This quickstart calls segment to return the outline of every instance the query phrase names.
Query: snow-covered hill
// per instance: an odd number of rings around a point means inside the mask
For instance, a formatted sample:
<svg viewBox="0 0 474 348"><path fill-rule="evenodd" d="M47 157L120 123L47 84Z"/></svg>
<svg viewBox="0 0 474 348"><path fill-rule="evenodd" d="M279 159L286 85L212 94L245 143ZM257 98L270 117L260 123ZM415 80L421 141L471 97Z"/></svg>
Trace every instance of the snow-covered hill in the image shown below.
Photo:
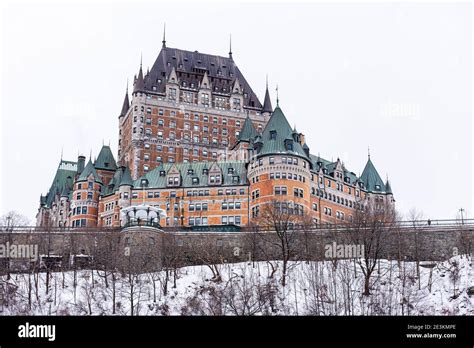
<svg viewBox="0 0 474 348"><path fill-rule="evenodd" d="M76 286L74 286L74 272L57 272L51 274L48 294L46 290L45 273L41 273L37 279L34 275L22 274L13 275L9 282L11 290L16 289L9 297L9 305L3 307L2 315L112 315L115 297L115 315L130 315L132 306L134 315L474 315L474 295L469 296L466 290L474 285L474 268L470 259L459 256L445 262L419 267L421 277L417 277L416 263L381 260L371 278L371 296L362 296L364 277L358 264L352 260L340 260L336 262L291 262L286 287L280 286L281 262L260 262L217 265L222 281L212 280L213 274L210 268L203 266L185 267L168 273L168 281L165 271L138 275L116 274L114 296L114 282L111 273L105 278L103 272L79 271L76 275Z"/></svg>

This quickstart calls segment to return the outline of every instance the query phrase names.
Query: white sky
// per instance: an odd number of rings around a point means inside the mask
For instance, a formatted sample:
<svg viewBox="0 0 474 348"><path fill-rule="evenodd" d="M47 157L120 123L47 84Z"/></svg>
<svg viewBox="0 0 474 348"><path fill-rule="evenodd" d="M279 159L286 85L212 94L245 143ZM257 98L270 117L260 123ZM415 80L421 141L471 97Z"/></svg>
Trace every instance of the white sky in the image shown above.
<svg viewBox="0 0 474 348"><path fill-rule="evenodd" d="M306 135L311 152L330 160L340 157L349 169L359 175L365 166L369 145L372 160L383 179L389 176L398 207L404 213L414 206L428 218L454 218L461 206L472 217L473 200L472 93L472 4L387 3L339 4L328 3L200 4L101 3L63 4L58 3L20 4L10 2L2 6L1 103L0 214L15 209L34 220L41 193L45 194L51 185L63 149L63 159L76 160L78 153L96 156L102 144L110 142L116 156L119 116L127 78L131 80L138 69L141 52L145 69L153 64L161 47L163 22L167 22L167 46L226 56L231 32L234 59L262 102L267 72L275 105L275 84L279 85L280 105L291 124Z"/></svg>

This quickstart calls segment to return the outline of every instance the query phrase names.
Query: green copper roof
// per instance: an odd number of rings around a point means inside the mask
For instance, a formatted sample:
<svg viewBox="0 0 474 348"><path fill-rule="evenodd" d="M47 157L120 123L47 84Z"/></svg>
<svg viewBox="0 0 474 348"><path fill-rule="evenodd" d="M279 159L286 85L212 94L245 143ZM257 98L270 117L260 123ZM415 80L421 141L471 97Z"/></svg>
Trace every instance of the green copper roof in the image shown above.
<svg viewBox="0 0 474 348"><path fill-rule="evenodd" d="M131 177L130 171L128 167L122 166L115 171L114 175L107 186L106 188L105 186L103 192L102 190L102 195L105 196L112 194L117 191L118 191L119 187L123 185L128 185L133 186L133 181Z"/></svg>
<svg viewBox="0 0 474 348"><path fill-rule="evenodd" d="M77 162L67 161L61 160L57 170L51 186L46 196L42 198L42 203L51 208L51 205L54 201L56 195L61 195L63 190L66 185L71 185L74 178L76 174L77 168Z"/></svg>
<svg viewBox="0 0 474 348"><path fill-rule="evenodd" d="M216 163L221 170L223 179L222 187L229 186L243 185L247 184L247 176L244 162L192 162L190 163L164 163L148 173L134 181L134 188L140 188L141 186L142 179L148 179L148 188L167 188L167 174L174 164L180 173L181 179L181 187L193 188L194 187L209 187L208 182L208 174L204 173L203 169L210 170L214 163ZM193 178L198 178L198 183L193 183ZM162 171L166 172L164 176L159 176ZM238 177L236 182L233 181L233 176ZM233 168L233 172L229 173L229 168ZM192 174L190 173L190 169L192 170Z"/></svg>
<svg viewBox="0 0 474 348"><path fill-rule="evenodd" d="M94 166L96 169L111 170L116 170L117 166L113 155L111 150L109 146L103 145L101 150L96 161L95 160Z"/></svg>
<svg viewBox="0 0 474 348"><path fill-rule="evenodd" d="M121 177L121 179L118 186L126 185L133 186L133 181L131 175L131 173L128 167L122 167L123 173Z"/></svg>
<svg viewBox="0 0 474 348"><path fill-rule="evenodd" d="M248 115L245 120L240 133L239 132L238 140L241 141L249 142L254 139L257 134L257 132L252 123L252 122Z"/></svg>
<svg viewBox="0 0 474 348"><path fill-rule="evenodd" d="M391 194L392 194L392 191L390 183L389 184L388 178L385 185L385 189L386 193Z"/></svg>
<svg viewBox="0 0 474 348"><path fill-rule="evenodd" d="M300 143L293 138L293 131L285 116L279 106L277 106L274 111L261 135L261 140L263 144L258 156L270 154L276 154L283 153L295 155L308 159L308 158ZM288 150L284 141L291 141L293 145L293 150Z"/></svg>
<svg viewBox="0 0 474 348"><path fill-rule="evenodd" d="M368 191L386 192L385 191L385 186L383 182L369 157L369 158L360 178L360 179L364 184L364 188ZM375 188L377 184L381 188L377 190Z"/></svg>
<svg viewBox="0 0 474 348"><path fill-rule="evenodd" d="M77 181L86 181L90 174L92 174L96 182L103 184L93 165L90 159L83 171L78 178Z"/></svg>

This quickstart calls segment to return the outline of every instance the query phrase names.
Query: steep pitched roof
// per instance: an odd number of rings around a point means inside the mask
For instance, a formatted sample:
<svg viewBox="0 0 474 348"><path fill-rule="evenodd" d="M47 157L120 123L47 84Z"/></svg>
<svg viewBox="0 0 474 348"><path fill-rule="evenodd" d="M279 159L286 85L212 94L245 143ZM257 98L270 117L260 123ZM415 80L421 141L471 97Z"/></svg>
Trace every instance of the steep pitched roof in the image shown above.
<svg viewBox="0 0 474 348"><path fill-rule="evenodd" d="M262 112L267 112L271 113L273 110L270 97L269 94L268 88L268 84L267 83L266 90L264 100L264 102Z"/></svg>
<svg viewBox="0 0 474 348"><path fill-rule="evenodd" d="M369 158L360 178L360 179L364 184L364 188L368 191L378 191L385 192L385 186L383 182L369 157ZM377 190L374 189L377 184L380 188L381 189Z"/></svg>
<svg viewBox="0 0 474 348"><path fill-rule="evenodd" d="M215 163L222 170L223 178L222 187L239 185L243 185L247 183L247 176L244 162L194 162L190 163L164 163L158 167L134 181L134 187L141 187L141 183L142 179L148 179L148 188L167 188L167 179L166 175L172 167L176 168L179 172L182 180L181 183L181 187L191 188L208 187L208 174L205 174L204 168L209 170ZM193 178L198 178L198 184L193 183ZM238 181L234 183L233 178L234 176L238 177ZM165 172L165 176L160 176L161 171ZM228 173L230 168L233 168L232 173ZM192 170L192 174L188 174L190 169Z"/></svg>
<svg viewBox="0 0 474 348"><path fill-rule="evenodd" d="M103 184L102 183L102 182L94 167L91 160L89 158L89 161L83 171L78 178L77 181L86 181L90 174L92 174L96 182Z"/></svg>
<svg viewBox="0 0 474 348"><path fill-rule="evenodd" d="M130 106L130 104L128 94L128 90L125 95L125 96L121 112L119 116L125 116Z"/></svg>
<svg viewBox="0 0 474 348"><path fill-rule="evenodd" d="M133 186L133 180L132 180L129 168L124 166L120 166L122 167L118 167L109 183L101 192L102 195L105 196L112 194L117 191L118 191L120 186L125 185Z"/></svg>
<svg viewBox="0 0 474 348"><path fill-rule="evenodd" d="M251 119L247 116L238 137L239 142L240 141L244 141L249 142L254 139L257 134L257 131L253 125Z"/></svg>
<svg viewBox="0 0 474 348"><path fill-rule="evenodd" d="M139 72L137 79L134 82L134 86L133 93L138 92L144 92L145 90L145 86L142 69L142 65L140 63L140 67Z"/></svg>
<svg viewBox="0 0 474 348"><path fill-rule="evenodd" d="M261 109L262 105L234 61L230 58L201 53L196 51L192 52L175 48L163 47L145 80L144 85L144 89L152 93L165 93L167 79L170 75L174 67L183 88L193 89L190 87L193 82L196 91L206 71L207 72L212 88L213 93L219 93L230 95L236 79L238 80L244 94L248 94L246 98L244 96L244 106L257 109ZM182 84L186 82L186 87Z"/></svg>
<svg viewBox="0 0 474 348"><path fill-rule="evenodd" d="M258 156L269 154L274 154L285 153L299 156L308 159L308 158L300 143L293 138L293 131L285 116L279 106L277 106L274 111L261 135L261 140L263 144ZM287 150L285 144L285 140L293 140L293 150ZM276 134L272 137L270 134Z"/></svg>
<svg viewBox="0 0 474 348"><path fill-rule="evenodd" d="M127 185L132 186L133 186L133 182L132 178L131 173L128 167L122 167L123 175L122 173L121 179L118 185L119 186Z"/></svg>
<svg viewBox="0 0 474 348"><path fill-rule="evenodd" d="M388 178L385 184L385 192L388 194L393 194L390 183L389 184Z"/></svg>
<svg viewBox="0 0 474 348"><path fill-rule="evenodd" d="M116 170L117 167L115 159L109 146L105 145L103 145L101 150L96 161L95 160L94 166L96 169L111 170Z"/></svg>
<svg viewBox="0 0 474 348"><path fill-rule="evenodd" d="M64 187L71 184L75 176L77 169L77 164L76 162L61 160L60 162L51 186L46 196L42 197L42 203L50 207L54 201L56 194L62 194Z"/></svg>

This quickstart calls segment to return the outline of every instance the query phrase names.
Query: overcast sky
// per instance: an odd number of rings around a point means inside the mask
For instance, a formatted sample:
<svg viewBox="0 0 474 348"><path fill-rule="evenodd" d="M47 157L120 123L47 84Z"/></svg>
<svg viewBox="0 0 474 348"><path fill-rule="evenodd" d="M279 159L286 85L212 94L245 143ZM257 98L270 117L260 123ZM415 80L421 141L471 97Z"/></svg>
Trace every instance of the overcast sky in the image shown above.
<svg viewBox="0 0 474 348"><path fill-rule="evenodd" d="M229 34L232 33L233 58L262 102L267 72L274 104L275 84L279 85L280 105L290 123L303 133L312 152L329 160L341 158L349 170L359 174L365 166L369 146L372 160L382 178L389 177L398 207L405 214L414 206L428 218L455 218L460 206L472 217L473 200L472 93L472 16L471 3L451 4L372 3L358 4L307 3L245 4L116 4L95 2L74 5L54 4L2 4L1 101L0 215L12 209L27 215L33 222L39 203L39 196L49 190L63 149L63 159L76 160L78 153L96 156L103 142L110 143L117 155L118 119L127 80L137 73L142 52L144 68L151 67L161 48L163 23L166 22L167 46L226 56L229 50Z"/></svg>

